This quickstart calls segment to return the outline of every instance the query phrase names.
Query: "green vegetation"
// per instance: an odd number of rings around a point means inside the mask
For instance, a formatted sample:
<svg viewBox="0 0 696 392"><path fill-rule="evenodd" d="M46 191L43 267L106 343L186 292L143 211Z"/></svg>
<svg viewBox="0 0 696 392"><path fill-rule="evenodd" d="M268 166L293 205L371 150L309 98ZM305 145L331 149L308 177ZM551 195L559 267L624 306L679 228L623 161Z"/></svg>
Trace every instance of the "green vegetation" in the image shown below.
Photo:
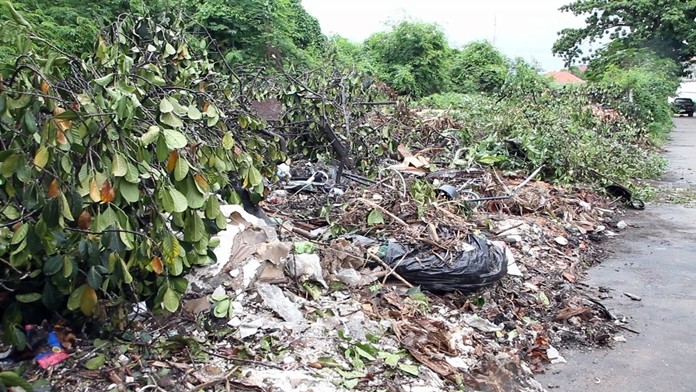
<svg viewBox="0 0 696 392"><path fill-rule="evenodd" d="M503 55L490 43L485 41L471 43L467 45L460 50L455 50L451 68L451 74L452 90L457 92L466 93L475 92L494 93L499 92L504 84L509 72L510 65Z"/></svg>
<svg viewBox="0 0 696 392"><path fill-rule="evenodd" d="M184 274L193 267L214 261L212 236L227 225L219 209L220 199L237 203L244 188L255 202L263 197L266 180L273 180L277 163L289 156L339 160L343 167L371 175L385 157L397 158L396 145L421 138L410 125L417 121L405 103L414 98L420 107L448 109L461 126L447 130L443 144L457 152L454 166L483 165L528 172L544 165L544 179L557 182L622 183L659 174L662 162L650 144L664 137L672 125L667 98L676 90L680 68L674 60L690 56L692 6L674 2L651 20L645 10L651 2L629 2L631 34L617 34L606 48L595 52L583 86L555 86L533 65L521 59L508 59L487 41L452 49L437 25L405 21L360 43L321 35L318 22L303 9L299 0L190 1L58 1L20 0L0 13L0 285L3 338L21 349L26 343L21 327L47 309L70 319L95 320L111 328L123 328L125 304L145 299L156 311L175 311L187 286ZM606 12L588 19L588 29L566 30L554 49L569 61L580 57L579 44L616 24L617 2L582 0L566 8L579 14L603 8ZM375 107L389 125L376 132L367 121ZM398 104L384 109L378 101L387 99ZM655 36L648 35L648 21L657 27ZM663 47L646 49L658 39Z"/></svg>
<svg viewBox="0 0 696 392"><path fill-rule="evenodd" d="M582 48L585 43L590 43L607 38L612 42L620 43L623 47L632 49L649 48L656 52L659 56L679 61L687 61L696 55L696 4L690 1L674 0L650 0L628 1L600 0L576 0L560 9L586 18L584 28L568 28L561 31L561 35L553 48L554 52L563 56L568 65L577 60L587 61L592 58L602 57L602 51L593 56L586 55Z"/></svg>

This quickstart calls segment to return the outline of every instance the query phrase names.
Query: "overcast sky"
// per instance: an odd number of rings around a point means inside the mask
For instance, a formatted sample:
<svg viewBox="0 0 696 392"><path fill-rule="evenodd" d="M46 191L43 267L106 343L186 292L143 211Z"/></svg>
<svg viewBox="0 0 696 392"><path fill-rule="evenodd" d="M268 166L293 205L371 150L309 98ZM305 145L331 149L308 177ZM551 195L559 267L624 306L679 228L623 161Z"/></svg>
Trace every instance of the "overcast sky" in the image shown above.
<svg viewBox="0 0 696 392"><path fill-rule="evenodd" d="M492 42L509 57L522 57L539 62L544 70L554 70L563 68L562 60L552 55L551 48L557 37L557 32L566 27L578 27L583 25L583 20L567 13L561 13L558 9L571 0L429 0L354 0L350 1L330 0L302 0L303 5L307 11L318 19L325 34L337 34L359 43L375 32L387 29L388 23L405 19L438 23L445 31L451 44L456 47L477 40L486 39Z"/></svg>

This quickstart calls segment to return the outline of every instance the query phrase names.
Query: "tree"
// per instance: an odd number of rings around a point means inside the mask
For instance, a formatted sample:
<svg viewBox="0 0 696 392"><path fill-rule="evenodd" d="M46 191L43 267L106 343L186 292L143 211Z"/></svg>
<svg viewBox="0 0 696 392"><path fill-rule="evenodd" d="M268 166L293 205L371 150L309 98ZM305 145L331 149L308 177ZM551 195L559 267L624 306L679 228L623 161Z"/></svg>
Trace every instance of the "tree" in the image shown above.
<svg viewBox="0 0 696 392"><path fill-rule="evenodd" d="M449 48L444 34L439 26L432 24L404 21L395 26L391 31L373 34L364 43L365 48L374 60L379 69L380 75L389 85L400 93L420 97L439 92L446 88L448 81L447 73L449 53Z"/></svg>
<svg viewBox="0 0 696 392"><path fill-rule="evenodd" d="M592 57L584 52L583 48L588 44L599 42L607 38L613 42L619 42L626 48L649 47L661 57L666 57L682 62L689 60L696 55L696 1L672 0L577 0L561 8L565 12L570 12L578 16L585 15L586 27L562 29L560 37L553 46L554 53L561 55L568 65L577 60L587 60Z"/></svg>
<svg viewBox="0 0 696 392"><path fill-rule="evenodd" d="M184 273L193 266L206 264L214 259L212 235L228 225L216 193L235 189L237 185L263 195L263 178L275 174L274 163L284 157L274 138L267 135L263 123L239 102L242 86L216 52L209 52L210 37L187 34L182 19L151 19L127 16L112 24L97 41L93 55L80 59L56 49L51 41L40 37L28 22L18 15L0 25L0 41L15 45L20 56L11 61L15 66L0 85L0 282L8 295L0 296L3 338L22 350L25 342L20 327L25 316L40 316L45 308L58 312L78 311L104 321L121 322L118 310L127 300L150 300L155 309L176 310L187 285Z"/></svg>
<svg viewBox="0 0 696 392"><path fill-rule="evenodd" d="M454 91L466 93L469 92L483 92L492 93L500 90L504 83L509 70L508 60L490 43L486 41L480 41L471 43L455 53L452 63L451 72L451 80Z"/></svg>
<svg viewBox="0 0 696 392"><path fill-rule="evenodd" d="M89 1L81 0L57 0L53 1L41 0L16 0L12 2L16 8L28 22L40 30L42 37L49 40L60 49L78 55L90 51L102 25L112 21L121 13L137 10L141 11L144 7L143 2L139 0L126 1L122 0ZM10 10L3 6L0 12L0 21L11 19Z"/></svg>
<svg viewBox="0 0 696 392"><path fill-rule="evenodd" d="M227 0L223 1L207 0L203 1L193 0L180 0L180 6L186 9L198 23L206 29L226 51L227 61L249 65L286 62L302 65L311 64L314 60L309 53L314 49L319 50L325 39L321 33L318 21L306 12L298 0Z"/></svg>

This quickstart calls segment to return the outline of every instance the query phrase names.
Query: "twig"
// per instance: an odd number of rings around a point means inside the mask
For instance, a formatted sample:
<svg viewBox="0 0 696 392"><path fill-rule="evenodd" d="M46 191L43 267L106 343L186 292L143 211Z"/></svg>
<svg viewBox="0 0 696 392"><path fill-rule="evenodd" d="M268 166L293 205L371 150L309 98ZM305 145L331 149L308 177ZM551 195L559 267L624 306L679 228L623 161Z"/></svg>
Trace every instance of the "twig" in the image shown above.
<svg viewBox="0 0 696 392"><path fill-rule="evenodd" d="M638 335L640 334L640 332L624 325L619 325L621 324L617 325L620 328Z"/></svg>
<svg viewBox="0 0 696 392"><path fill-rule="evenodd" d="M258 361L247 359L232 357L210 351L203 349L202 351L210 355L220 358L232 361L243 362L241 363L251 364L255 365L268 367L280 370L284 370L282 367L274 364Z"/></svg>
<svg viewBox="0 0 696 392"><path fill-rule="evenodd" d="M395 221L405 227L409 227L409 225L404 221L383 207L369 200L362 198L358 198L354 200L356 200L361 202L381 211L383 213L390 217Z"/></svg>
<svg viewBox="0 0 696 392"><path fill-rule="evenodd" d="M403 283L409 288L413 288L414 286L397 273L393 271L389 272L385 277L390 275L391 274ZM368 257L369 258L377 262L387 269L387 270L391 270L391 267L381 259L378 257L370 253L367 253Z"/></svg>
<svg viewBox="0 0 696 392"><path fill-rule="evenodd" d="M125 233L137 235L146 238L154 243L155 241L150 237L146 234L130 230L120 229L106 229L102 231L98 232L87 230L67 227L66 226L65 230L70 231L86 234L97 235L101 235L112 232L119 233Z"/></svg>

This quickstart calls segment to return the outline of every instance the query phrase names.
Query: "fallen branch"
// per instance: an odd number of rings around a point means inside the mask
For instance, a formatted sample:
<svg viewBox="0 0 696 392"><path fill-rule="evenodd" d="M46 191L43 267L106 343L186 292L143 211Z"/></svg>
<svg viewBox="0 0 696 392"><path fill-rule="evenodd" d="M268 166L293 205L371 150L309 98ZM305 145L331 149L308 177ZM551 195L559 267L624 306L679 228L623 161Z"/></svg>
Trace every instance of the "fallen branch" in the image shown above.
<svg viewBox="0 0 696 392"><path fill-rule="evenodd" d="M368 257L369 258L377 262L387 269L389 272L385 276L385 278L390 275L392 275L410 288L413 288L414 286L397 273L393 271L391 267L381 259L378 257L370 253L367 253Z"/></svg>

